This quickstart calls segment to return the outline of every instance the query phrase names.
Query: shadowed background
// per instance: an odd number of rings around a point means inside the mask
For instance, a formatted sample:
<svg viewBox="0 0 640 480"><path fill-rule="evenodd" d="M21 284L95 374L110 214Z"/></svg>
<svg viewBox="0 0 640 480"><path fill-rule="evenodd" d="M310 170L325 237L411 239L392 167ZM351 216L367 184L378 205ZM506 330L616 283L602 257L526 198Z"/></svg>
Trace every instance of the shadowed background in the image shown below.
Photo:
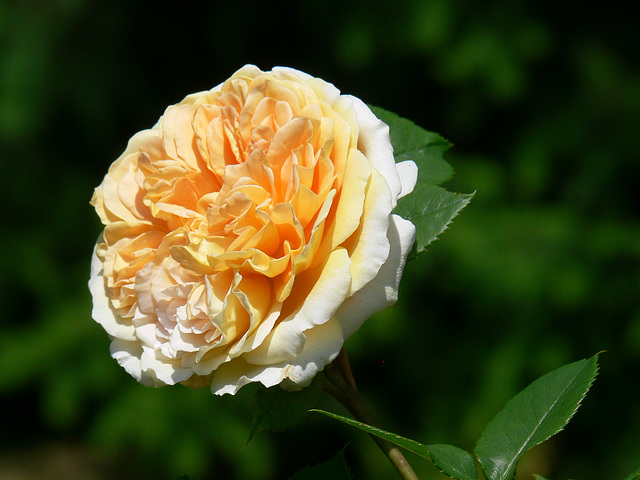
<svg viewBox="0 0 640 480"><path fill-rule="evenodd" d="M284 8L242 1L176 6L176 2L0 1L0 292L2 299L0 350L0 479L174 479L185 472L195 479L285 479L305 465L326 461L344 446L355 478L387 479L395 474L367 436L315 415L294 431L259 436L248 443L253 387L244 388L236 397L213 397L207 390L191 391L181 386L150 390L136 383L110 358L107 334L91 320L87 283L91 251L101 225L87 201L132 134L153 125L166 106L222 82L245 63L292 66L331 82L343 91L393 111L445 136L456 145L446 157L458 172L449 189L477 195L437 243L407 267L398 305L372 318L346 343L360 389L384 427L426 443L451 443L471 450L480 432L505 401L540 374L603 350L601 374L569 428L524 458L518 478L531 478L531 471L555 479L619 479L638 466L640 455L640 211L635 198L640 170L640 96L637 19L614 3L600 9L577 8L570 2L442 0L300 2ZM427 461L408 455L422 479L444 479ZM326 400L322 407L343 413L339 406Z"/></svg>

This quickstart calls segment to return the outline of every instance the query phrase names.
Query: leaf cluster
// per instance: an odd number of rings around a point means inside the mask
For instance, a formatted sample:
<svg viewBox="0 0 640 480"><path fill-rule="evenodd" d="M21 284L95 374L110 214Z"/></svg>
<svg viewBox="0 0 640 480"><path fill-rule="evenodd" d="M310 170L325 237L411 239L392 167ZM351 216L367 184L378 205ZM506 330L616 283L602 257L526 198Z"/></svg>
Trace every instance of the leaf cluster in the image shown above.
<svg viewBox="0 0 640 480"><path fill-rule="evenodd" d="M526 452L562 430L573 416L593 382L598 372L597 355L589 358L563 366L537 379L508 402L483 431L472 453L451 445L425 445L418 442L348 418L321 410L316 411L373 435L377 436L431 461L444 474L457 480L479 480L478 465L486 480L514 480L517 463ZM637 472L624 480L637 478Z"/></svg>
<svg viewBox="0 0 640 480"><path fill-rule="evenodd" d="M598 355L563 366L537 379L510 400L496 415L483 430L472 453L449 444L425 444L346 417L315 408L322 390L323 378L320 374L306 392L286 392L278 388L264 389L256 393L256 406L250 438L260 431L289 429L302 421L308 411L317 412L374 436L379 437L421 457L428 459L445 475L458 480L514 480L517 464L526 452L563 430L574 415L598 374ZM345 460L344 449L327 462L301 469L292 476L289 480L312 480L324 478L351 479L351 473ZM640 468L628 476L623 480L640 480ZM535 475L536 480L548 480L541 476Z"/></svg>

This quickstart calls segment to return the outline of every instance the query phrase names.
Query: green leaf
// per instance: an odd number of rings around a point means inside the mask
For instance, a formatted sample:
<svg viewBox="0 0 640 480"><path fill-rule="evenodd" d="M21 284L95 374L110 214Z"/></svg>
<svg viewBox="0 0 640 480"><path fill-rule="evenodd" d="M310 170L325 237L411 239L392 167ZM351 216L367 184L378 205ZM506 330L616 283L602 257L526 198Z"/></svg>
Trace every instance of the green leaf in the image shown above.
<svg viewBox="0 0 640 480"><path fill-rule="evenodd" d="M461 480L478 480L478 475L474 457L468 452L455 446L443 444L427 445L430 454L430 458L435 465L439 468L442 473L453 478Z"/></svg>
<svg viewBox="0 0 640 480"><path fill-rule="evenodd" d="M488 480L510 480L514 478L517 463L524 453L534 446L541 443L564 428L576 411L595 378L598 370L597 354L589 359L582 360L559 368L539 378L510 400L489 424L482 433L474 451Z"/></svg>
<svg viewBox="0 0 640 480"><path fill-rule="evenodd" d="M533 476L535 479L536 480L549 480L547 479L546 478L536 474L533 474Z"/></svg>
<svg viewBox="0 0 640 480"><path fill-rule="evenodd" d="M451 143L439 135L421 128L409 120L381 108L369 105L373 112L384 122L389 125L391 141L394 148L395 162L413 160L418 167L418 178L416 186L412 193L400 199L394 212L411 221L416 227L416 240L415 251L411 256L423 252L446 228L451 221L470 200L473 195L463 195L449 192L436 186L451 179L454 171L450 164L444 160L443 155L451 147Z"/></svg>
<svg viewBox="0 0 640 480"><path fill-rule="evenodd" d="M438 185L451 179L454 171L450 164L444 160L443 154L451 147L451 143L437 134L426 130L418 126L409 120L401 117L396 114L378 107L369 105L374 114L389 126L390 130L391 141L394 148L394 155L396 163L407 160L412 160L418 165L418 185Z"/></svg>
<svg viewBox="0 0 640 480"><path fill-rule="evenodd" d="M278 386L258 390L255 395L251 430L248 441L252 439L256 434L266 430L281 431L293 428L302 422L310 409L316 405L322 391L322 380L321 375L317 375L311 385L299 391L286 391Z"/></svg>
<svg viewBox="0 0 640 480"><path fill-rule="evenodd" d="M416 247L417 253L421 253L430 244L445 230L452 220L469 202L474 194L459 194L450 192L441 187L433 186L428 186L421 188L417 188L410 194L400 199L394 212L413 223L416 227Z"/></svg>
<svg viewBox="0 0 640 480"><path fill-rule="evenodd" d="M317 409L311 409L311 411L321 413L327 416L340 421L346 424L364 431L370 434L375 435L416 454L428 459L430 459L430 455L427 446L423 445L416 441L403 437L349 418L329 412Z"/></svg>
<svg viewBox="0 0 640 480"><path fill-rule="evenodd" d="M626 477L625 478L624 480L640 480L640 468L639 468L633 472L633 473Z"/></svg>
<svg viewBox="0 0 640 480"><path fill-rule="evenodd" d="M337 480L353 480L348 466L344 458L344 448L328 461L317 465L305 467L294 474L289 480L324 480L328 479Z"/></svg>
<svg viewBox="0 0 640 480"><path fill-rule="evenodd" d="M416 441L386 431L346 417L318 409L312 409L311 411L318 412L375 436L382 438L396 445L427 459L431 460L444 474L462 480L477 480L477 472L473 456L469 453L456 447L449 445L424 445Z"/></svg>

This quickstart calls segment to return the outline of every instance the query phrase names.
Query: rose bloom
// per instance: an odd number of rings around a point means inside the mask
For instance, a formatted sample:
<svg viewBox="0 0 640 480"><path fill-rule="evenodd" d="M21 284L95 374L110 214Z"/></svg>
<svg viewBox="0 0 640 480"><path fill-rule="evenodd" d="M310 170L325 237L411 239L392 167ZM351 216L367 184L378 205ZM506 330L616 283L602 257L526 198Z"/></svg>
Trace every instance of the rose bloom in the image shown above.
<svg viewBox="0 0 640 480"><path fill-rule="evenodd" d="M91 200L105 227L94 249L89 285L94 301L92 316L111 336L111 354L138 382L153 386L181 383L190 387L210 386L214 394L233 393L250 381L292 389L308 386L316 373L337 356L345 341L369 317L396 301L399 281L416 232L413 224L391 213L399 197L413 190L418 170L412 161L395 164L388 129L359 98L341 94L333 85L291 68L276 68L267 73L250 64L210 91L193 94L167 109L154 128L134 134L123 154L113 164Z"/></svg>

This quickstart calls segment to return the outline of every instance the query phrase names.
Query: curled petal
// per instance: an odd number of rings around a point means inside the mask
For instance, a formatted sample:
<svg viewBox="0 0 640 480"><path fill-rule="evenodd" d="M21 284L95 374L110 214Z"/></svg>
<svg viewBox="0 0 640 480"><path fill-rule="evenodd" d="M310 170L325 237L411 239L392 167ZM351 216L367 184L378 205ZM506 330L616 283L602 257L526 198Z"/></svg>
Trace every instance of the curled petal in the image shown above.
<svg viewBox="0 0 640 480"><path fill-rule="evenodd" d="M261 382L266 388L279 384L287 390L297 390L310 384L316 374L336 358L344 343L344 334L339 321L334 317L322 325L304 332L305 341L303 350L293 359L267 365L258 365L252 364L242 357L221 366L212 377L211 385L212 393L220 395L225 394L234 394L243 386L252 382Z"/></svg>
<svg viewBox="0 0 640 480"><path fill-rule="evenodd" d="M296 298L304 298L300 305L293 305L296 310L278 323L260 347L244 356L249 362L257 364L276 363L296 357L302 350L305 344L305 332L328 321L348 295L351 283L350 274L350 260L345 249L339 249L331 253L321 271L319 277L315 278L315 272L310 272L300 277L298 283L294 286ZM292 308L292 301L288 303L282 309Z"/></svg>
<svg viewBox="0 0 640 480"><path fill-rule="evenodd" d="M417 165L412 161L404 161L396 164L401 183L401 191L398 198L402 198L412 192L415 187L417 181L418 171Z"/></svg>
<svg viewBox="0 0 640 480"><path fill-rule="evenodd" d="M89 283L89 288L93 298L93 305L92 316L107 332L112 337L119 338L123 340L132 341L136 340L134 327L121 316L111 303L105 279L103 275L103 264L97 253L98 248L102 243L103 236L101 235L94 249L91 264L91 273Z"/></svg>

